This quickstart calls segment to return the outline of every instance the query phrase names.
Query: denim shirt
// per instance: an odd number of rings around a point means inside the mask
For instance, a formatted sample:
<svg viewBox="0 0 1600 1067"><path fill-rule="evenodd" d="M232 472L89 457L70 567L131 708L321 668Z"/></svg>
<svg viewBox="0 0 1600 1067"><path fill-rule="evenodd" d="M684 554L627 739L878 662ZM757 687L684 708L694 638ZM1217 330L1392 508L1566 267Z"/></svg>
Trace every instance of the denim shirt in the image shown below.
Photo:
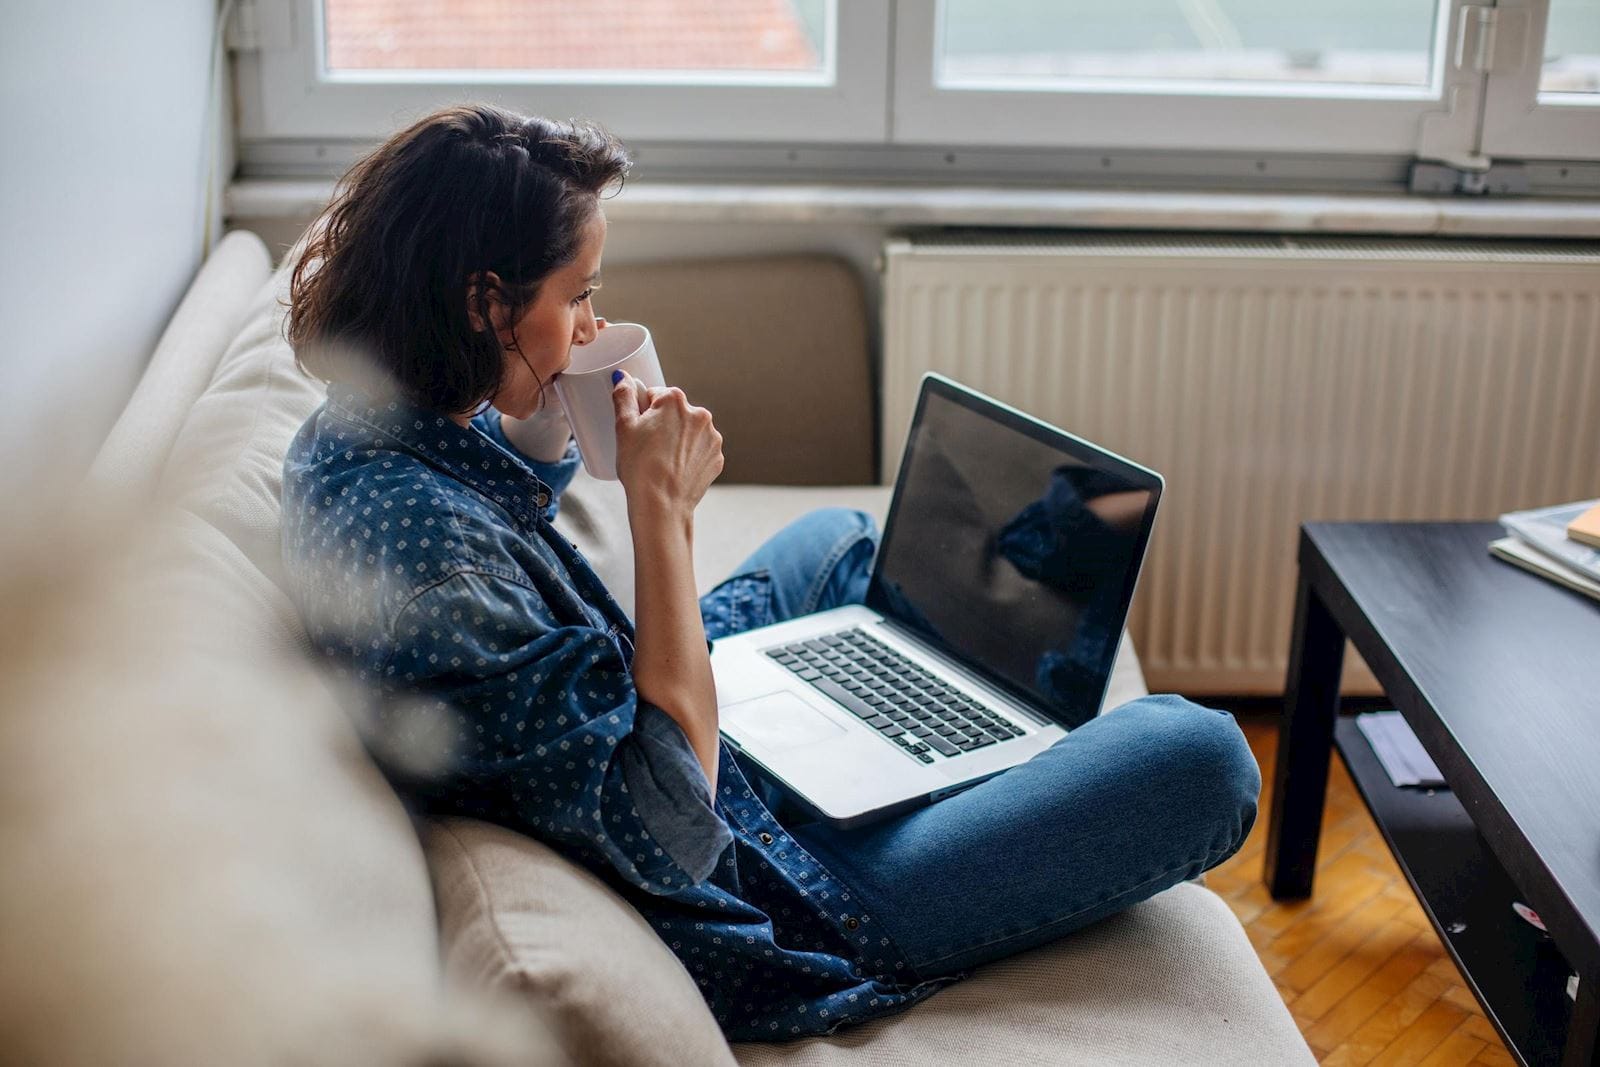
<svg viewBox="0 0 1600 1067"><path fill-rule="evenodd" d="M326 402L299 431L285 458L283 551L292 591L315 648L353 696L368 745L402 791L425 810L487 819L537 837L603 878L637 909L684 964L729 1040L778 1040L819 1033L903 1009L952 979L922 981L855 894L787 835L722 744L715 797L685 735L668 713L638 698L632 679L634 626L580 553L550 524L579 461L574 447L554 465L534 462L508 443L492 410L464 427L447 418L335 383Z"/></svg>

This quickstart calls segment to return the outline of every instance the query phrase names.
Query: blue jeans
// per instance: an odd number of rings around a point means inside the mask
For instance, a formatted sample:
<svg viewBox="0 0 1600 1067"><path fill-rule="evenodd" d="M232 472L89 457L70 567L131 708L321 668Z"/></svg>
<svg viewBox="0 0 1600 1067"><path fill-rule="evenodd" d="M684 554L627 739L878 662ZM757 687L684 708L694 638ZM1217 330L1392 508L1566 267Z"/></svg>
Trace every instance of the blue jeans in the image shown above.
<svg viewBox="0 0 1600 1067"><path fill-rule="evenodd" d="M1086 723L1028 761L952 798L867 827L845 830L799 819L768 782L769 806L804 848L861 897L898 943L922 980L949 975L1053 940L1201 873L1236 852L1254 823L1261 780L1258 768L1232 716L1164 694L1136 699ZM780 531L700 601L708 636L714 638L863 599L878 538L870 515L834 507L811 512ZM758 770L741 758L740 767L758 788L763 781Z"/></svg>

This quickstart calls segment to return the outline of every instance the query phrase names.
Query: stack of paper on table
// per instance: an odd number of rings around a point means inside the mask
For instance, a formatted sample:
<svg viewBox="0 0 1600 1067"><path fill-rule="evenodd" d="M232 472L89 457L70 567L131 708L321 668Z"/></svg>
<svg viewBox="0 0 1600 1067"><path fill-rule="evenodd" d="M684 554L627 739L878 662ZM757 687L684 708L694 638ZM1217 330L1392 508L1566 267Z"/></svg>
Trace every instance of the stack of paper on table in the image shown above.
<svg viewBox="0 0 1600 1067"><path fill-rule="evenodd" d="M1600 504L1596 504L1573 519L1566 527L1568 538L1600 549Z"/></svg>
<svg viewBox="0 0 1600 1067"><path fill-rule="evenodd" d="M1578 572L1554 562L1547 556L1527 546L1525 542L1515 537L1504 537L1490 543L1490 552L1498 558L1596 599L1600 599L1600 583L1590 579Z"/></svg>
<svg viewBox="0 0 1600 1067"><path fill-rule="evenodd" d="M1568 537L1569 526L1580 523L1588 513L1600 505L1600 501L1590 500L1564 505L1509 513L1501 516L1499 520L1511 535L1491 542L1489 551L1499 558L1600 600L1600 550Z"/></svg>

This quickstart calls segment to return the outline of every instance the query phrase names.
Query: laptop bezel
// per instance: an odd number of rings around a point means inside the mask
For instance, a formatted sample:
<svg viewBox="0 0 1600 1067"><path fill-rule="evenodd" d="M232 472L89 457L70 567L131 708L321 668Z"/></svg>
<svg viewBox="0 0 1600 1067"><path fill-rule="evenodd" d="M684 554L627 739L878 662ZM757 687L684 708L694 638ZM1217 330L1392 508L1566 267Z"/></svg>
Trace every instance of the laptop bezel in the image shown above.
<svg viewBox="0 0 1600 1067"><path fill-rule="evenodd" d="M1008 427L1089 466L1110 472L1151 493L1141 521L1134 553L1135 564L1125 578L1114 630L1121 635L1137 588L1164 485L1164 477L1150 469L935 372L926 372L921 379L917 403L905 440L890 505L869 580L865 605L923 644L964 667L990 685L1068 730L1083 720L1067 718L1033 692L1000 675L896 615L889 598L884 593L882 570L888 546L892 545L910 463L930 397L941 397ZM1113 642L1098 666L1103 679L1095 710L1102 704L1121 641Z"/></svg>

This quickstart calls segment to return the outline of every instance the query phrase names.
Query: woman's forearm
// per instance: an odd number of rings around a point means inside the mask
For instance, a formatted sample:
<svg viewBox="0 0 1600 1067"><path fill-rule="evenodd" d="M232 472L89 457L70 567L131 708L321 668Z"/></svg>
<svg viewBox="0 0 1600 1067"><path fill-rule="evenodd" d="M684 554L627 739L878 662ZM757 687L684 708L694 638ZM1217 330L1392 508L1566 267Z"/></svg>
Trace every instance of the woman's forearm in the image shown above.
<svg viewBox="0 0 1600 1067"><path fill-rule="evenodd" d="M679 724L701 763L713 791L716 787L719 745L717 702L693 572L693 510L630 495L628 509L635 553L636 635L633 677L640 698L661 708Z"/></svg>

